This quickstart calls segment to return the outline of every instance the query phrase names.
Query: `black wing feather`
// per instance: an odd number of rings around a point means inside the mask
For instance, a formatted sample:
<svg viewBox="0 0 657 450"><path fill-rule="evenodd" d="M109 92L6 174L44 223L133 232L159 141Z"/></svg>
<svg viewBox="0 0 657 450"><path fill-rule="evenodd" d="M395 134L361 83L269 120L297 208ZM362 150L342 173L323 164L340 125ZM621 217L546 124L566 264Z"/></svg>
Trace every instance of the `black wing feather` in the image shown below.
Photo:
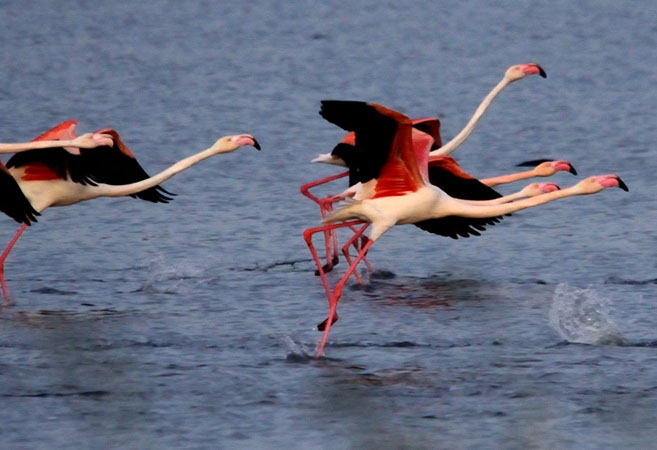
<svg viewBox="0 0 657 450"><path fill-rule="evenodd" d="M354 175L355 181L364 183L378 177L382 168L388 160L388 152L397 131L398 123L395 119L381 114L373 105L359 101L322 100L320 114L323 118L347 131L356 131L356 146L352 160L355 170Z"/></svg>
<svg viewBox="0 0 657 450"><path fill-rule="evenodd" d="M37 221L36 217L40 214L34 209L23 193L15 179L8 173L4 167L0 167L0 211L6 214L13 219L20 223L30 224Z"/></svg>
<svg viewBox="0 0 657 450"><path fill-rule="evenodd" d="M85 185L95 185L88 172L78 155L73 155L63 148L60 147L56 148L36 149L14 154L7 162L7 168L17 167L16 168L35 163L43 164L55 172L57 176L65 180L70 178L71 181Z"/></svg>
<svg viewBox="0 0 657 450"><path fill-rule="evenodd" d="M488 200L501 197L498 192L473 178L468 179L459 177L444 169L430 166L429 171L430 182L441 189L452 197L468 200ZM455 216L449 216L441 218L426 220L413 224L421 229L431 233L456 239L460 237L480 236L480 231L484 231L487 226L496 225L503 217L483 218L467 218Z"/></svg>
<svg viewBox="0 0 657 450"><path fill-rule="evenodd" d="M102 146L92 149L81 149L81 164L85 167L89 177L95 182L113 185L122 185L134 183L149 178L148 174L141 166L136 159L125 154L116 147ZM131 197L153 202L167 203L172 200L173 193L169 192L160 186L156 186L132 195L131 193Z"/></svg>

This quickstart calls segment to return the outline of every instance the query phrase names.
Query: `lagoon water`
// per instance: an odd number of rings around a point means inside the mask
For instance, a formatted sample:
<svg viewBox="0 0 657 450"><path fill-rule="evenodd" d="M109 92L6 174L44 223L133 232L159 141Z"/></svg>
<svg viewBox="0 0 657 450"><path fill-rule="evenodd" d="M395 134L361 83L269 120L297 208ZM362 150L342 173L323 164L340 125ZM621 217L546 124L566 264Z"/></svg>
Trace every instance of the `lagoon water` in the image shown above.
<svg viewBox="0 0 657 450"><path fill-rule="evenodd" d="M581 1L517 2L483 5L479 2L308 1L290 2L70 2L65 5L37 0L1 3L0 99L2 142L29 140L61 121L78 117L80 132L115 127L151 175L228 133L253 132L264 151L244 150L210 159L164 184L179 196L169 205L155 205L127 198L105 199L48 211L25 234L7 261L6 272L15 305L0 312L0 447L16 449L67 448L377 448L561 448L586 449L654 447L657 398L656 250L654 175L657 168L657 71L653 56L657 35L652 2ZM364 290L350 285L341 299L340 320L332 330L324 360L308 359L320 335L314 328L326 315L326 300L300 233L318 222L318 211L298 190L302 183L337 172L335 168L308 164L316 154L329 151L344 133L317 115L321 98L375 101L416 117L439 116L445 141L456 134L509 65L534 61L544 66L549 78L530 77L512 85L497 99L469 140L454 154L467 171L482 177L511 172L520 161L541 158L569 159L581 175L559 174L553 180L564 187L587 175L613 172L621 175L631 191L607 190L595 196L572 198L515 214L477 238L453 240L437 237L410 226L398 227L381 238L368 256L379 272ZM0 239L8 242L17 225L4 218Z"/></svg>

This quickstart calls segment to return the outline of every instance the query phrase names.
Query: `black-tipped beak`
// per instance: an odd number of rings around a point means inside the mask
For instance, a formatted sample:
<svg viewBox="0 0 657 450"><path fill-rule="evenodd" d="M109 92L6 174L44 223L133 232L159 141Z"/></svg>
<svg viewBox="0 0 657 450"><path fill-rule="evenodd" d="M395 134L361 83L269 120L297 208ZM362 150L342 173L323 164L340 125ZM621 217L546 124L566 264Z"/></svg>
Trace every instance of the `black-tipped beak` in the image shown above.
<svg viewBox="0 0 657 450"><path fill-rule="evenodd" d="M253 148L254 146L256 150L260 151L261 149L261 147L257 140L254 137L253 140Z"/></svg>
<svg viewBox="0 0 657 450"><path fill-rule="evenodd" d="M572 164L569 164L569 172L574 175L577 175L577 171L576 170Z"/></svg>
<svg viewBox="0 0 657 450"><path fill-rule="evenodd" d="M547 78L546 72L544 70L540 65L536 64L536 65L539 70L539 75L544 78Z"/></svg>
<svg viewBox="0 0 657 450"><path fill-rule="evenodd" d="M625 183L624 183L620 177L616 176L619 185L618 187L623 190L627 192L629 191L629 189Z"/></svg>

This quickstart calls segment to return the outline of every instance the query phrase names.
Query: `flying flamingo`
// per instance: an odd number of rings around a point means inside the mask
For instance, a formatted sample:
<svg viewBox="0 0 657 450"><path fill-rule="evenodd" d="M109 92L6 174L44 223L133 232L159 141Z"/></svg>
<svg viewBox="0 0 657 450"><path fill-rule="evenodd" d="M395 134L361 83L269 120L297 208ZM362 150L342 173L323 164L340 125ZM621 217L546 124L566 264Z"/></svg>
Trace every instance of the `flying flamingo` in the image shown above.
<svg viewBox="0 0 657 450"><path fill-rule="evenodd" d="M472 117L463 129L450 142L443 146L441 139L436 140L432 154L436 156L449 154L466 140L475 128L479 120L497 95L508 85L529 75L539 75L546 79L546 72L537 63L526 63L528 64L513 65L506 70L502 79L489 93L480 104ZM331 154L322 154L312 161L340 165L350 165L346 159L350 153L348 147L353 145L353 137L348 135L342 142L335 147ZM301 185L301 193L308 198L319 204L322 217L326 216L327 207L330 211L330 199L321 199L310 193L310 189L319 185L348 176L351 172L346 172ZM330 271L334 265L338 263L337 250L337 238L335 234L326 232L325 237L325 244L327 251L327 262L324 268ZM439 136L440 123L436 122L438 127L432 130ZM330 248L332 239L335 250L332 257ZM350 186L356 183L350 175ZM435 124L427 122L427 126L431 127Z"/></svg>
<svg viewBox="0 0 657 450"><path fill-rule="evenodd" d="M66 206L99 197L133 196L148 201L165 203L171 200L170 193L158 185L164 181L205 159L217 154L231 152L242 146L249 145L259 150L259 144L251 135L245 134L222 137L209 148L178 162L151 178L139 164L130 149L123 143L115 130L107 129L96 132L106 140L109 135L113 145L102 145L92 150L75 148L68 150L61 148L30 150L15 154L7 163L7 169L0 171L0 186L11 187L0 200L0 208L4 213L17 209L23 214L7 214L22 224L0 257L0 279L5 305L10 304L9 295L4 276L4 261L20 236L42 211L51 206ZM36 139L56 140L58 136L74 133L75 123L66 122ZM74 143L67 140L60 142L68 145Z"/></svg>
<svg viewBox="0 0 657 450"><path fill-rule="evenodd" d="M322 337L316 351L316 358L322 355L335 314L338 301L345 283L365 254L377 239L395 225L409 224L449 216L485 219L504 215L570 196L593 194L609 187L618 187L627 191L627 187L619 177L611 174L589 177L571 187L508 203L493 205L482 202L455 199L429 182L428 175L429 150L434 140L430 135L413 128L411 120L402 114L379 105L362 102L338 101L323 101L320 113L326 120L348 131L356 131L356 145L363 156L361 171L370 175L353 198L346 201L346 205L329 215L322 221L324 225L304 231L304 237L316 263L320 269L320 274L329 302L329 314L326 320ZM370 237L332 291L329 286L312 242L312 234L368 222L371 226Z"/></svg>
<svg viewBox="0 0 657 450"><path fill-rule="evenodd" d="M541 66L535 63L526 63L509 67L500 81L485 97L476 109L472 117L461 131L451 140L443 146L442 142L436 141L435 146L431 153L431 156L448 155L461 145L470 135L473 131L481 118L493 101L508 85L529 75L538 75L546 79L546 73ZM312 161L343 166L345 166L344 155L339 143L331 154L321 154ZM340 144L353 145L352 138L346 137ZM438 128L434 130L439 134L440 122L437 122ZM428 132L433 135L435 134L424 129L422 131ZM433 127L435 122L427 126ZM427 119L416 119L420 121Z"/></svg>
<svg viewBox="0 0 657 450"><path fill-rule="evenodd" d="M533 169L482 180L478 180L464 171L451 156L431 156L429 160L428 172L430 182L453 197L468 200L487 200L501 197L501 195L490 187L533 177L543 177L550 176L559 171L568 171L576 175L574 167L567 161L562 160L554 161L545 160L529 161L520 165L537 165ZM350 131L334 149L329 157L322 155L315 160L323 160L329 163L346 165L350 171L331 177L337 179L349 175L350 188L339 195L320 199L306 191L306 196L318 202L323 219L332 209L332 204L354 194L357 190L360 177L358 170L358 154L355 147L356 134ZM487 225L495 225L502 217L484 219L466 218L453 216L419 222L414 225L426 231L455 239L459 237L479 236ZM413 119L413 127L432 136L434 140L431 151L441 146L440 123L437 118ZM339 260L336 232L324 232L327 260L322 269L328 273ZM535 195L551 190L555 185L542 183L543 191L523 191ZM323 183L326 179L304 185L310 188ZM349 240L358 249L357 242ZM347 258L346 250L345 246L343 252ZM364 262L370 266L365 258ZM318 269L315 274L319 275Z"/></svg>

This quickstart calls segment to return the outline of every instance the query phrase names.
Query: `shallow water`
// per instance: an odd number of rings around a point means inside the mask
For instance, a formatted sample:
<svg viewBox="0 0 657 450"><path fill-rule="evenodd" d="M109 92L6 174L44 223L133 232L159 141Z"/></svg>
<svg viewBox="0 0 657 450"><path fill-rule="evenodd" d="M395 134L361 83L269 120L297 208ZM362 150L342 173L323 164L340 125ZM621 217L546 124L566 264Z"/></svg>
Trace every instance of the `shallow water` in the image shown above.
<svg viewBox="0 0 657 450"><path fill-rule="evenodd" d="M3 448L569 448L645 448L653 445L657 396L655 222L654 206L656 75L652 57L656 36L651 2L526 2L488 7L476 2L351 2L238 3L228 2L71 3L65 8L43 1L1 3L3 50L0 54L2 141L25 141L68 118L80 118L80 131L114 126L151 174L231 133L252 132L264 151L245 150L213 158L164 184L179 196L170 205L153 205L130 199L104 199L49 211L25 233L7 263L7 277L16 305L0 313L0 442ZM566 200L512 215L477 239L447 240L408 226L392 230L369 252L376 269L396 275L372 280L367 288L346 288L323 361L308 360L319 337L314 327L326 316L326 302L300 231L319 222L316 208L298 193L299 184L336 172L334 168L308 164L317 153L327 152L344 133L316 115L321 98L373 100L417 117L439 115L445 141L455 135L509 64L538 61L549 78L530 77L513 85L497 99L471 138L454 154L468 171L483 177L513 171L517 162L544 157L569 159L582 175L618 172L631 189ZM8 242L16 226L6 219L0 237ZM553 179L564 187L578 179L562 172Z"/></svg>

